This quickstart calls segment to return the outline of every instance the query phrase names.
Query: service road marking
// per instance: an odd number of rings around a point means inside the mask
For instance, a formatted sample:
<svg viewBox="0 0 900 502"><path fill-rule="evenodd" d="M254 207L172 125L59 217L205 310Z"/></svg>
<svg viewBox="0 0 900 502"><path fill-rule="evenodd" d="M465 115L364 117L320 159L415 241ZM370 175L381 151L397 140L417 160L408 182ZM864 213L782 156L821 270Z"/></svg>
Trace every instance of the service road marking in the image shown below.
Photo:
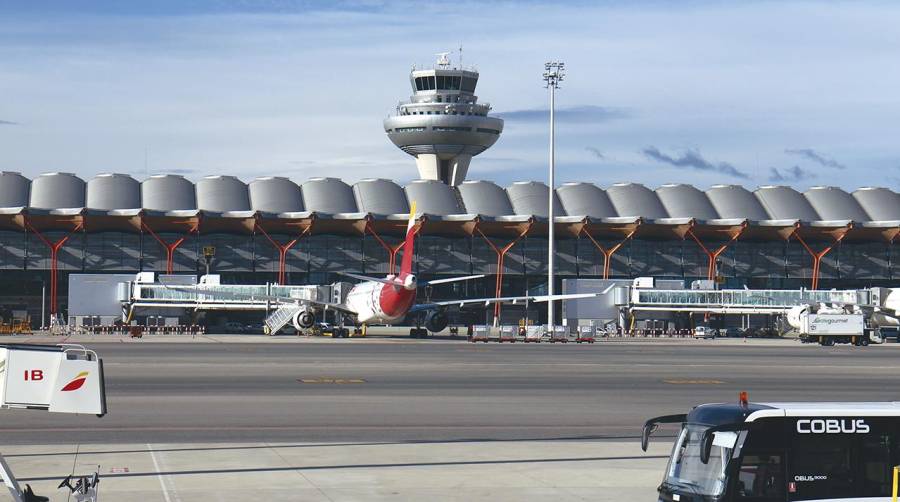
<svg viewBox="0 0 900 502"><path fill-rule="evenodd" d="M725 382L720 380L710 379L667 379L662 382L675 385L715 385L724 384Z"/></svg>
<svg viewBox="0 0 900 502"><path fill-rule="evenodd" d="M165 502L181 502L181 500L174 488L174 484L169 476L163 473L162 469L160 468L160 464L151 445L149 442L146 446L149 452L162 489ZM171 496L169 485L173 484Z"/></svg>

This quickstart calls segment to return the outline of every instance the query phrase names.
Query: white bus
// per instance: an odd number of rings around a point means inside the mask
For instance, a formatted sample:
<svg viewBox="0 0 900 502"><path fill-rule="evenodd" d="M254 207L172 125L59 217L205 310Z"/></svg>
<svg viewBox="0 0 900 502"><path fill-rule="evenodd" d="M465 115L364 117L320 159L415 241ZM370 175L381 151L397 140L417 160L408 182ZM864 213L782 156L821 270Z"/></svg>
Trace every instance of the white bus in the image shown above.
<svg viewBox="0 0 900 502"><path fill-rule="evenodd" d="M681 424L663 480L658 489L660 502L736 501L757 502L792 501L849 501L890 502L893 488L893 468L900 463L900 403L750 403L743 392L738 403L708 404L695 407L687 414L662 416L646 421L640 446L646 451L650 435L663 423Z"/></svg>

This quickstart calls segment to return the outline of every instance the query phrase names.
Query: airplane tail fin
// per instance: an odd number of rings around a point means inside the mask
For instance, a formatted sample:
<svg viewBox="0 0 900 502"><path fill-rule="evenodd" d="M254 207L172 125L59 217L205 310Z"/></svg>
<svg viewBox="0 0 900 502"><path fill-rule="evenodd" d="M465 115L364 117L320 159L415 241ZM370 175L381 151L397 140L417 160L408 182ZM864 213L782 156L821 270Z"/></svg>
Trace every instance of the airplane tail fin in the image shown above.
<svg viewBox="0 0 900 502"><path fill-rule="evenodd" d="M403 253L399 277L406 277L412 273L412 260L414 253L414 241L416 230L415 224L416 210L416 202L412 201L405 240L403 248Z"/></svg>

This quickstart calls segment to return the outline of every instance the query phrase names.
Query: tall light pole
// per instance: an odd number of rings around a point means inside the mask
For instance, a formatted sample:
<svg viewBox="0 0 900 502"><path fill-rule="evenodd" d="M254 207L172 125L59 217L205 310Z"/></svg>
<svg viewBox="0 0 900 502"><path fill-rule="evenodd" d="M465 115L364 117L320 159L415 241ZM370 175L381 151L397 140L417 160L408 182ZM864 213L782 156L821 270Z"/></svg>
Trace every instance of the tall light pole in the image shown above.
<svg viewBox="0 0 900 502"><path fill-rule="evenodd" d="M554 294L554 252L555 248L554 235L555 154L555 91L564 77L565 65L558 61L550 61L545 64L543 76L545 86L550 92L550 138L548 200L548 294L550 298L547 303L548 313L548 328L552 337L555 324L554 315L554 302L551 298Z"/></svg>

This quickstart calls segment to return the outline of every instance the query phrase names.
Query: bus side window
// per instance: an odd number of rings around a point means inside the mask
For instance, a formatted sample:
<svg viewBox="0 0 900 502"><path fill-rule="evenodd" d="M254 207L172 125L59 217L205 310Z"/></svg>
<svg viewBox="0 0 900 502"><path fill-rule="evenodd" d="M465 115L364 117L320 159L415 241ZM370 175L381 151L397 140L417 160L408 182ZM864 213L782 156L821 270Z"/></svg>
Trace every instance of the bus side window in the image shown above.
<svg viewBox="0 0 900 502"><path fill-rule="evenodd" d="M896 446L891 434L884 433L868 435L862 440L861 447L864 486L862 488L863 492L858 495L873 496L890 496L892 487L892 471L891 452Z"/></svg>
<svg viewBox="0 0 900 502"><path fill-rule="evenodd" d="M792 446L791 475L795 482L796 500L805 500L850 497L857 495L856 465L853 463L851 454L856 438L845 434L806 434L795 436Z"/></svg>
<svg viewBox="0 0 900 502"><path fill-rule="evenodd" d="M739 499L768 500L784 500L785 495L784 468L781 454L749 454L744 456L738 474L736 492Z"/></svg>

